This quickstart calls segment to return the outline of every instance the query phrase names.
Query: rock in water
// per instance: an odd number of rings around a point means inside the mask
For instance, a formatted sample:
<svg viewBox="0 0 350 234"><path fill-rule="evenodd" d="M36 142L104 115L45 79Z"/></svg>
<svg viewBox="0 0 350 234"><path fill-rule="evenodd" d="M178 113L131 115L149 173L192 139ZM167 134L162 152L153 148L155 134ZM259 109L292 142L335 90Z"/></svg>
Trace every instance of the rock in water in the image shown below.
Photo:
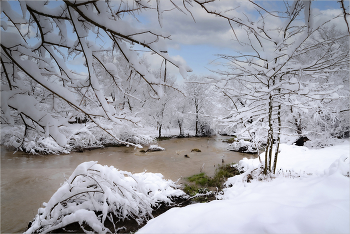
<svg viewBox="0 0 350 234"><path fill-rule="evenodd" d="M201 150L196 148L195 148L190 151L192 152L201 152Z"/></svg>
<svg viewBox="0 0 350 234"><path fill-rule="evenodd" d="M146 151L149 152L160 151L164 151L165 149L157 145L150 145L149 149Z"/></svg>
<svg viewBox="0 0 350 234"><path fill-rule="evenodd" d="M294 143L295 145L300 146L304 146L304 144L307 140L308 141L310 140L306 137L303 136L301 137L295 142Z"/></svg>

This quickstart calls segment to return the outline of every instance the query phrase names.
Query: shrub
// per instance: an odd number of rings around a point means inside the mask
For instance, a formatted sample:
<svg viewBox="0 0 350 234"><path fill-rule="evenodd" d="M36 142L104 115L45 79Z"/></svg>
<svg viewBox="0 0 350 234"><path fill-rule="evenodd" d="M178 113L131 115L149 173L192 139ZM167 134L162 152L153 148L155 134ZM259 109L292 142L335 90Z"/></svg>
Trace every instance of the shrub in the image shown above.
<svg viewBox="0 0 350 234"><path fill-rule="evenodd" d="M82 230L90 230L97 233L116 232L105 227L106 222L115 222L129 220L135 220L139 225L152 216L152 210L162 204L172 204L172 197L186 197L184 192L178 189L176 184L170 180L164 180L162 175L158 173L141 173L133 174L129 172L120 171L113 167L103 166L92 161L80 164L65 183L61 186L51 198L48 203L44 203L45 208L40 208L30 227L25 233L44 233L51 232L77 222Z"/></svg>

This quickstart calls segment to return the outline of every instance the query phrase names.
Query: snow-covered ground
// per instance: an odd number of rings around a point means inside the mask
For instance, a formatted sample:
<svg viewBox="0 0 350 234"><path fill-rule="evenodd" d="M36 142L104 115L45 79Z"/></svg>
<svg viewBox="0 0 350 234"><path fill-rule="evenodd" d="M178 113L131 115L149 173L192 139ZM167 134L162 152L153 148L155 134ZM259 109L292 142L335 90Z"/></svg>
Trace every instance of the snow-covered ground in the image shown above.
<svg viewBox="0 0 350 234"><path fill-rule="evenodd" d="M262 175L258 175L247 184L247 174L259 172L259 159L244 159L238 164L246 169L245 173L228 179L226 183L227 187L222 194L218 196L218 200L202 204L195 204L180 208L173 208L156 218L149 221L138 233L263 233L349 233L349 212L350 205L349 200L349 140L338 145L321 149L310 149L303 147L282 144L278 160L276 177L263 180L258 179Z"/></svg>

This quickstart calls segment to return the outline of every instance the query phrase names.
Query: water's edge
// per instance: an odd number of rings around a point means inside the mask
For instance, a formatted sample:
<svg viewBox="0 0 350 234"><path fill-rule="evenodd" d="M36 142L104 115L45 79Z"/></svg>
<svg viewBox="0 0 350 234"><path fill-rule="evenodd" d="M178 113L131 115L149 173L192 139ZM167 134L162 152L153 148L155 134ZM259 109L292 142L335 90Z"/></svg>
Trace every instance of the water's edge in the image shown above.
<svg viewBox="0 0 350 234"><path fill-rule="evenodd" d="M26 230L28 222L32 220L36 214L39 207L42 207L42 203L48 201L53 194L80 163L87 161L97 161L103 165L113 166L118 169L135 173L146 171L156 173L162 173L165 179L170 179L174 181L192 175L200 172L201 166L209 176L214 175L215 169L217 164L221 164L223 159L225 163L231 163L236 162L245 157L251 158L256 156L226 150L227 143L221 141L227 137L220 136L209 138L176 138L158 142L159 146L165 148L165 151L141 153L139 149L135 149L132 147L109 147L87 151L81 153L75 152L65 155L29 155L22 152L10 152L1 146L1 233L7 233L22 232ZM192 148L198 148L203 152L191 152ZM189 158L184 157L185 153Z"/></svg>

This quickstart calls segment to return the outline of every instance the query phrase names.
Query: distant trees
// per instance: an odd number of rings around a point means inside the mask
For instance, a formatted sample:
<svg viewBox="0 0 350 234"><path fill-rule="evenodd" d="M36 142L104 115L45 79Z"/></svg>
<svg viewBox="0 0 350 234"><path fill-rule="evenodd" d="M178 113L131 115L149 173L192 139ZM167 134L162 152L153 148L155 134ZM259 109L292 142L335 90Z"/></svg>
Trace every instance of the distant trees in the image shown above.
<svg viewBox="0 0 350 234"><path fill-rule="evenodd" d="M178 66L181 75L190 69L171 58L167 53L163 42L170 37L149 29L139 29L127 23L127 17L136 17L136 13L143 11L154 12L160 23L165 10L159 1L117 1L83 1L74 2L66 1L56 3L35 1L2 2L1 43L1 124L14 127L7 138L10 145L20 148L30 149L33 142L51 137L60 147L65 147L74 133L67 130L68 120L72 117L86 118L116 143L131 144L118 137L117 130L126 123L134 124L141 119L153 118L161 136L163 128L178 126L180 136L186 127L192 125L196 135L202 135L211 125L214 108L220 105L213 105L213 93L219 93L226 98L232 108L230 113L226 113L222 121L247 131L258 141L266 140L265 172L275 171L281 132L288 131L300 134L317 134L327 128L330 135L335 135L341 130L348 129L349 106L346 99L349 95L348 85L349 33L338 32L328 26L337 18L344 18L344 24L348 25L343 1L339 1L343 13L331 19L314 21L310 1L297 0L278 4L283 10L266 9L263 4L251 1L231 3L233 8L222 11L214 8L217 1L186 0L181 3L188 10L187 6L197 4L205 11L228 22L241 51L236 54L219 56L228 65L221 71L216 71L221 77L215 82L216 92L207 82L193 76L186 80L182 94L167 77L166 66ZM139 46L163 58L165 67L159 72L152 71L131 46ZM69 63L79 59L83 61L87 73L79 73L69 68ZM238 11L243 4L254 13L248 15ZM273 157L272 152L274 141L278 149ZM169 5L181 9L170 0Z"/></svg>
<svg viewBox="0 0 350 234"><path fill-rule="evenodd" d="M302 134L303 128L299 115L301 110L306 112L315 107L316 103L322 105L326 101L336 100L341 97L335 93L343 87L331 81L330 77L337 72L348 72L349 56L348 34L325 34L323 30L327 24L331 23L333 19L344 16L341 14L329 20L318 19L315 23L311 8L311 2L296 0L289 4L288 3L279 5L284 10L275 11L266 9L260 4L251 1L247 2L255 11L256 15L238 17L235 10L219 11L212 7L213 1L204 2L193 0L198 4L208 13L225 19L232 29L234 37L245 52L239 52L235 55L218 55L227 62L225 69L217 72L221 77L217 82L217 87L222 89L225 94L233 103L235 107L224 121L243 125L243 131L250 131L254 136L267 139L266 143L264 173L275 172L282 130L287 130L291 127L295 128L298 133ZM294 126L286 125L286 118L290 122L294 122ZM261 129L265 129L262 135L257 134ZM273 156L273 144L277 145ZM236 3L235 9L239 8L240 3Z"/></svg>
<svg viewBox="0 0 350 234"><path fill-rule="evenodd" d="M181 93L176 90L170 88L163 87L161 98L157 99L150 97L146 100L140 114L141 114L144 119L143 123L146 126L152 126L158 129L158 137L162 137L162 130L167 129L165 128L170 128L172 121L173 116L172 115L173 110L174 106L174 103L178 101L178 97L182 95ZM175 88L175 77L168 77L168 84Z"/></svg>
<svg viewBox="0 0 350 234"><path fill-rule="evenodd" d="M210 131L210 127L213 116L212 115L213 105L212 101L213 99L212 90L212 86L205 81L203 77L200 77L195 75L191 75L185 82L185 91L187 96L186 100L188 107L188 118L191 119L194 124L195 134L196 136L205 135L210 135L208 131Z"/></svg>
<svg viewBox="0 0 350 234"><path fill-rule="evenodd" d="M332 56L333 59L338 61L322 70L314 71L311 76L310 72L306 73L301 77L301 81L310 85L316 86L320 89L327 91L327 87L338 87L337 92L315 98L303 97L299 96L299 103L307 102L308 109L295 107L292 111L301 117L298 118L300 134L306 134L314 139L315 145L325 145L329 140L326 138L339 137L349 130L349 102L348 100L350 92L349 81L349 66L348 61L349 43L348 38L345 31L342 32L331 26L324 26L319 29L317 35L312 35L311 41L334 40L334 38L340 38L332 43L321 46L315 51L306 52L298 58L301 65L308 61L312 61L318 58L323 54L325 56ZM338 50L345 52L346 57L341 57Z"/></svg>
<svg viewBox="0 0 350 234"><path fill-rule="evenodd" d="M119 114L113 106L107 103L106 97L116 94L110 88L118 90L119 97L124 95L124 100L131 109L130 101L133 97L132 88L149 86L149 95L158 99L159 89L167 83L154 77L140 60L137 53L130 46L137 44L165 59L167 63L179 67L182 74L191 69L180 64L164 52L163 41L168 39L169 35L163 35L150 29L139 29L129 24L125 19L127 15L134 17L136 12L145 11L154 11L160 21L163 10L159 7L160 1L141 2L136 0L131 2L99 1L80 1L76 2L66 1L53 3L46 1L27 1L11 2L3 1L1 4L4 17L1 21L2 30L1 35L1 123L7 125L17 124L24 127L22 134L17 134L12 141L12 145L19 148L29 144L34 139L29 139L30 134L37 137L50 137L62 147L67 145L69 135L63 133L61 128L67 125L70 117L69 113L77 112L82 114L117 142L127 144L129 143L119 139L106 123L101 123L105 120L110 123L133 122L133 118ZM105 51L109 51L113 55L118 54L126 61L122 66L126 67L127 74L120 75L120 61L105 63L103 58ZM68 63L81 56L88 74L80 74L69 68ZM15 7L21 9L21 13L16 11Z"/></svg>
<svg viewBox="0 0 350 234"><path fill-rule="evenodd" d="M188 106L187 97L183 95L178 95L174 101L172 102L173 104L172 113L171 111L172 121L173 127L178 128L179 128L179 136L184 136L185 132L185 128L188 128L188 115L187 117L188 110Z"/></svg>

